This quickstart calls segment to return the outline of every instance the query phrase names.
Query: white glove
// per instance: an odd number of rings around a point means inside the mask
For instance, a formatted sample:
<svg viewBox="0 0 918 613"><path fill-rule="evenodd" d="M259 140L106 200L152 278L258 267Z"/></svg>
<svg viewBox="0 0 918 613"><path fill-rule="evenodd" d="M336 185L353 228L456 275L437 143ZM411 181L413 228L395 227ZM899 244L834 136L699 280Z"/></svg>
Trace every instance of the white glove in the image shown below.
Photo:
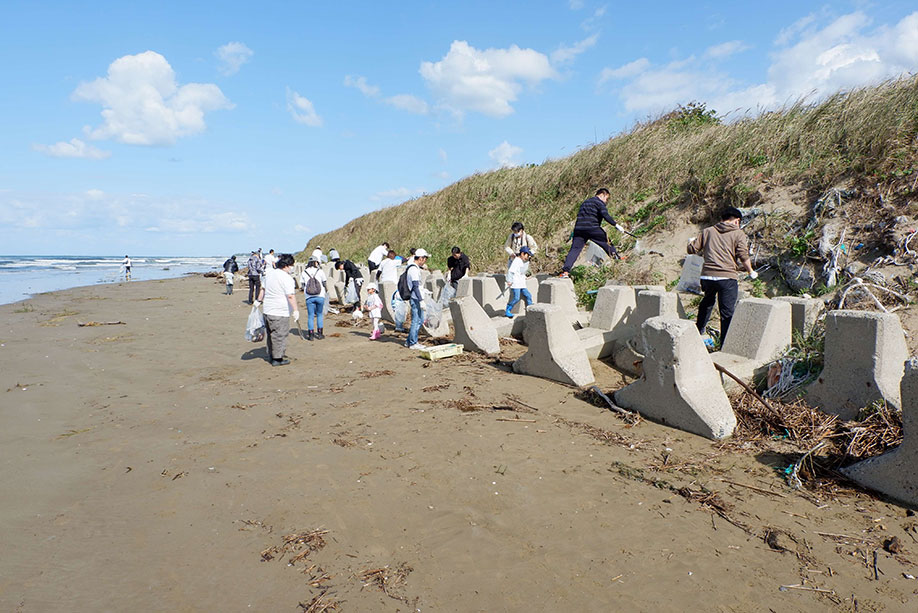
<svg viewBox="0 0 918 613"><path fill-rule="evenodd" d="M298 310L295 310L292 314L294 321L298 323L299 319L300 314Z"/></svg>
<svg viewBox="0 0 918 613"><path fill-rule="evenodd" d="M753 272L749 273L749 278L753 279L754 280L758 278L758 273L755 271L751 271Z"/></svg>
<svg viewBox="0 0 918 613"><path fill-rule="evenodd" d="M619 232L624 233L626 232L625 228L620 224L616 224L615 227Z"/></svg>
<svg viewBox="0 0 918 613"><path fill-rule="evenodd" d="M260 301L256 300L253 303L253 307L256 308L260 307L262 303Z"/></svg>
<svg viewBox="0 0 918 613"><path fill-rule="evenodd" d="M691 244L695 242L696 238L694 237L688 239L688 243Z"/></svg>

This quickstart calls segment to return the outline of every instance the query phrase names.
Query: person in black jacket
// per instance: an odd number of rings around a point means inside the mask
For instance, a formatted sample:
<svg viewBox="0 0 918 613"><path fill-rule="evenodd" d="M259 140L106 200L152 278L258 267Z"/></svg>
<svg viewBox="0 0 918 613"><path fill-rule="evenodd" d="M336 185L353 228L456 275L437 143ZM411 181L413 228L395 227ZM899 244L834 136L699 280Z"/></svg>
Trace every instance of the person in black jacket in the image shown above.
<svg viewBox="0 0 918 613"><path fill-rule="evenodd" d="M225 295L232 295L234 284L234 275L239 269L235 255L225 261L223 267L226 286Z"/></svg>
<svg viewBox="0 0 918 613"><path fill-rule="evenodd" d="M581 252L587 240L591 240L602 248L612 257L618 259L620 258L616 249L609 241L606 233L601 227L601 222L605 220L621 232L625 233L625 229L609 215L606 204L611 193L605 188L600 188L594 196L584 201L580 206L572 236L572 246L565 260L561 277L568 277L570 271Z"/></svg>
<svg viewBox="0 0 918 613"><path fill-rule="evenodd" d="M351 281L357 297L354 304L359 306L360 300L360 289L364 281L362 274L357 266L351 261L346 259L342 260L339 259L335 264L335 268L338 270L344 269L345 273L345 290L350 287Z"/></svg>

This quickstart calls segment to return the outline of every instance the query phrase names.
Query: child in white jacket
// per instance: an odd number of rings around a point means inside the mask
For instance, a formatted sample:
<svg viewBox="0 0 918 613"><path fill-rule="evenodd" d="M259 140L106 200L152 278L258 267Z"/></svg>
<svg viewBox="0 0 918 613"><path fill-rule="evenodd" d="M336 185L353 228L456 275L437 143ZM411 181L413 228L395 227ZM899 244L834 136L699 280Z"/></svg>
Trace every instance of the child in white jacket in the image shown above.
<svg viewBox="0 0 918 613"><path fill-rule="evenodd" d="M367 296L362 309L367 312L372 322L372 331L369 340L376 340L380 338L382 333L381 318L381 313L383 304L378 294L378 287L376 283L369 283L367 286Z"/></svg>

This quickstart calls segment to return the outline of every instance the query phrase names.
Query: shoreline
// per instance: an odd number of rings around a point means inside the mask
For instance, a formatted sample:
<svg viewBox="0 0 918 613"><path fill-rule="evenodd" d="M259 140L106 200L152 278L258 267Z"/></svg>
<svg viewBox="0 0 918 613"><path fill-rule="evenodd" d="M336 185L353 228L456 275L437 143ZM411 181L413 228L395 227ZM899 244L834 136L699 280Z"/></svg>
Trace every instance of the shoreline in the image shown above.
<svg viewBox="0 0 918 613"><path fill-rule="evenodd" d="M469 355L429 363L403 347L390 328L380 342L368 342L369 324L352 327L348 317L327 317L326 340L309 342L292 333L287 342L291 365L273 369L265 360L265 345L244 342L246 288L225 297L221 280L194 274L179 278L86 286L51 292L0 307L0 458L6 478L0 481L0 538L9 552L0 563L0 609L21 611L164 610L290 610L324 597L346 611L628 610L836 611L856 598L893 612L915 597L917 570L879 549L880 582L849 552L890 534L900 535L906 560L918 557L904 509L860 492L827 499L790 490L775 470L779 459L752 449L735 449L647 421L630 428L608 411L579 400L572 388L508 372L506 364L524 349L508 345L498 360ZM698 502L676 493L682 487L717 492L746 532ZM615 388L622 379L605 365L596 368L601 389ZM307 534L314 549L284 549L284 535ZM765 530L774 531L784 552L766 543ZM835 593L779 588L802 584ZM78 328L77 321L125 323ZM846 544L819 534L854 535ZM389 566L385 582L371 572ZM764 494L729 482L775 492Z"/></svg>

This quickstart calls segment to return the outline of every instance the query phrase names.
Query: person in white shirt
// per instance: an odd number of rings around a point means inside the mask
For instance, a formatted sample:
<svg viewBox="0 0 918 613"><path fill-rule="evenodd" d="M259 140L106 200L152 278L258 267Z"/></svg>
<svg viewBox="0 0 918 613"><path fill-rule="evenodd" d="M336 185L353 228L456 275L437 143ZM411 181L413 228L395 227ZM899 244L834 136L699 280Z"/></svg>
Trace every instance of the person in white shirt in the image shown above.
<svg viewBox="0 0 918 613"><path fill-rule="evenodd" d="M372 323L372 331L368 340L376 340L380 338L382 331L380 323L381 321L383 303L378 294L378 287L376 283L369 283L367 286L367 298L364 303L363 309L371 319Z"/></svg>
<svg viewBox="0 0 918 613"><path fill-rule="evenodd" d="M374 249L373 249L368 257L368 265L371 275L379 266L383 259L387 254L389 250L389 246L388 242L384 242Z"/></svg>
<svg viewBox="0 0 918 613"><path fill-rule="evenodd" d="M268 357L272 366L288 365L291 361L284 356L290 328L290 315L296 321L300 320L295 295L295 283L290 273L294 264L294 257L289 254L281 254L274 267L266 268L264 285L261 289L255 305L262 304L265 322Z"/></svg>
<svg viewBox="0 0 918 613"><path fill-rule="evenodd" d="M274 249L271 249L268 254L264 258L266 268L274 268L278 259L275 253Z"/></svg>
<svg viewBox="0 0 918 613"><path fill-rule="evenodd" d="M122 268L125 275L125 279L129 281L131 277L131 272L132 264L131 260L127 254L122 263Z"/></svg>
<svg viewBox="0 0 918 613"><path fill-rule="evenodd" d="M413 262L409 264L406 271L408 284L411 291L410 301L411 317L411 322L408 337L405 344L409 348L418 350L427 348L418 342L418 337L419 331L424 319L422 303L423 299L421 292L420 281L420 270L427 262L429 255L424 249L416 249Z"/></svg>
<svg viewBox="0 0 918 613"><path fill-rule="evenodd" d="M307 315L307 340L311 341L315 338L319 340L324 339L324 312L327 293L326 283L328 278L321 268L317 259L311 257L300 277L300 283L303 288L306 301ZM314 327L317 331L314 337Z"/></svg>
<svg viewBox="0 0 918 613"><path fill-rule="evenodd" d="M526 281L526 276L529 266L529 261L532 256L532 252L529 247L523 246L520 250L518 256L512 260L508 273L506 282L511 291L511 295L508 302L505 312L506 317L512 318L512 310L522 297L525 301L527 307L531 305L533 301L531 294L527 288Z"/></svg>
<svg viewBox="0 0 918 613"><path fill-rule="evenodd" d="M321 262L323 257L323 252L321 246L317 246L313 251L310 256L310 260L314 259L319 262Z"/></svg>
<svg viewBox="0 0 918 613"><path fill-rule="evenodd" d="M332 261L333 262L337 262L340 258L340 256L336 248L331 248L328 254L328 259Z"/></svg>
<svg viewBox="0 0 918 613"><path fill-rule="evenodd" d="M396 259L396 255L394 250L389 250L386 257L382 261L380 264L377 272L378 276L378 282L381 284L386 282L397 283L398 279L398 263Z"/></svg>

